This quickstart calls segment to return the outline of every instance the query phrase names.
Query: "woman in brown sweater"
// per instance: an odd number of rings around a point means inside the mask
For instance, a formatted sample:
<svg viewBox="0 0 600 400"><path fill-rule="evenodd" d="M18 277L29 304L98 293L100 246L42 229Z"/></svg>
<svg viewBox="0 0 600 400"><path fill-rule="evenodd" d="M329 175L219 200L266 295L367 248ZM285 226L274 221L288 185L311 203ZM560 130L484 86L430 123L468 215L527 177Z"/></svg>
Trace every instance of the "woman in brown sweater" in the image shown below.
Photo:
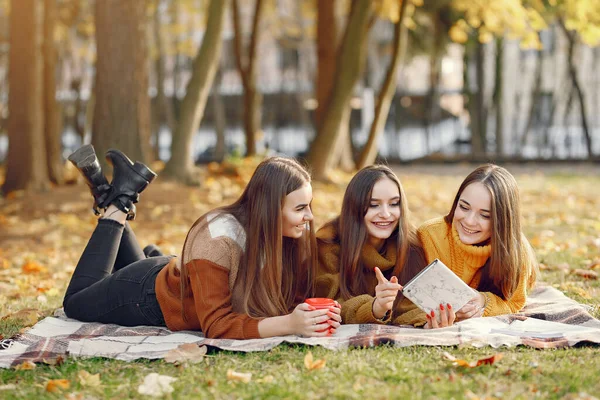
<svg viewBox="0 0 600 400"><path fill-rule="evenodd" d="M336 299L342 304L342 320L346 323L384 323L405 324L403 317L406 311L414 309L414 305L398 293L404 284L425 266L425 259L413 225L409 222L409 210L405 194L398 178L387 166L377 165L364 168L357 173L349 183L344 196L341 213L338 217L324 225L317 233L317 240L319 259L316 283L316 295Z"/></svg>
<svg viewBox="0 0 600 400"><path fill-rule="evenodd" d="M202 330L208 338L246 339L294 334L308 336L325 336L336 330L341 320L339 307L317 311L303 301L312 295L316 261L316 245L311 223L313 218L311 210L312 192L309 173L292 159L274 157L260 163L243 193L235 203L212 211L200 217L190 230L183 247L181 258L159 256L147 257L140 248L127 221L135 216L135 204L144 188L157 176L141 163L134 163L118 150L110 150L106 157L114 164L113 180L109 185L101 170L92 146L87 145L68 157L84 175L95 199L94 211L105 210L74 272L63 302L66 315L80 320L127 325L149 325L166 326L172 330Z"/></svg>

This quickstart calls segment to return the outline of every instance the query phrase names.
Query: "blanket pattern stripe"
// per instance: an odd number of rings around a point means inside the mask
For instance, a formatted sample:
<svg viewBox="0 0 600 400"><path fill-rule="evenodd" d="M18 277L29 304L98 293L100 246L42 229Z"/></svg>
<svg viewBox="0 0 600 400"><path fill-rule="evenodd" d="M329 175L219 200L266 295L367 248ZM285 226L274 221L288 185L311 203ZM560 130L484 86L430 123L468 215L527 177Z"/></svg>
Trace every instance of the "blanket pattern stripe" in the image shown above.
<svg viewBox="0 0 600 400"><path fill-rule="evenodd" d="M466 320L447 328L432 330L427 330L405 326L396 326L369 324L342 325L334 336L323 338L310 338L291 336L246 340L212 339L205 338L201 332L172 332L165 328L144 326L126 327L111 324L85 323L65 317L60 309L53 317L47 317L23 333L12 339L5 340L0 347L0 368L11 368L26 361L41 362L59 357L103 357L129 361L140 359L161 359L170 351L183 343L197 343L224 350L247 352L269 350L283 342L310 345L319 345L332 350L344 349L350 347L371 347L387 344L399 347L419 345L438 346L470 345L475 347L488 346L494 347L523 345L541 349L573 346L577 344L600 344L600 322L588 313L589 306L582 305L567 297L558 290L548 286L538 286L531 292L524 310L515 314Z"/></svg>

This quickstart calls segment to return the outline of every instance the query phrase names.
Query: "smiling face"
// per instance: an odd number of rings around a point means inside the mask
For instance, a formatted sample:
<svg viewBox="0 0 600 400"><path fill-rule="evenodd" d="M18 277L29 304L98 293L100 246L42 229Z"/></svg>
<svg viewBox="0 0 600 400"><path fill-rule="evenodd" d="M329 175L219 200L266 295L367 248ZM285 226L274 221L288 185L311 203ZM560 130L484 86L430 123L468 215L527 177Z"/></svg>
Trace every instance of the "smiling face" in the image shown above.
<svg viewBox="0 0 600 400"><path fill-rule="evenodd" d="M310 206L312 199L312 188L310 183L305 183L302 187L290 193L285 197L282 209L282 233L284 237L296 238L300 238L303 234L307 227L307 223L313 220L313 215Z"/></svg>
<svg viewBox="0 0 600 400"><path fill-rule="evenodd" d="M491 208L492 198L490 192L487 187L480 182L473 182L466 187L461 194L456 208L452 222L457 232L462 243L472 245L484 242L491 238Z"/></svg>
<svg viewBox="0 0 600 400"><path fill-rule="evenodd" d="M370 200L367 211L364 217L364 222L367 230L369 242L376 248L380 249L386 239L390 237L398 225L401 212L400 209L400 194L396 183L386 177L377 181L373 187Z"/></svg>

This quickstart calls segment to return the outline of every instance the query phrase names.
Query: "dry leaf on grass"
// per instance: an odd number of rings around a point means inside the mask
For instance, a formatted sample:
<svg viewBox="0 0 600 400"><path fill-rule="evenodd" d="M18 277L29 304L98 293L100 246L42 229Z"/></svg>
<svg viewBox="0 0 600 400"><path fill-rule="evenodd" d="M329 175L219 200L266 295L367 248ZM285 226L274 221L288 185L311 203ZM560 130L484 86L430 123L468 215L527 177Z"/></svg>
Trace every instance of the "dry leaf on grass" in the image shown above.
<svg viewBox="0 0 600 400"><path fill-rule="evenodd" d="M274 381L274 377L270 375L268 375L258 379L257 378L256 382L261 383L273 383Z"/></svg>
<svg viewBox="0 0 600 400"><path fill-rule="evenodd" d="M24 263L21 269L26 274L35 274L44 273L48 272L48 269L40 264L34 261L31 261L31 260Z"/></svg>
<svg viewBox="0 0 600 400"><path fill-rule="evenodd" d="M15 370L32 370L36 368L36 364L30 361L26 361L14 367Z"/></svg>
<svg viewBox="0 0 600 400"><path fill-rule="evenodd" d="M14 384L6 384L4 385L0 385L0 391L9 390L14 390L18 387Z"/></svg>
<svg viewBox="0 0 600 400"><path fill-rule="evenodd" d="M85 370L79 370L77 376L78 376L78 380L81 385L85 387L96 387L100 385L100 375L98 374L92 374Z"/></svg>
<svg viewBox="0 0 600 400"><path fill-rule="evenodd" d="M157 373L151 373L144 378L144 382L138 387L138 393L155 397L161 397L166 394L172 393L175 389L170 385L178 379L170 376L160 375Z"/></svg>
<svg viewBox="0 0 600 400"><path fill-rule="evenodd" d="M194 343L187 343L179 346L175 349L170 350L165 356L165 361L169 363L184 363L182 362L198 363L203 361L203 359L207 352L207 347L203 345L204 346L199 346Z"/></svg>
<svg viewBox="0 0 600 400"><path fill-rule="evenodd" d="M6 315L1 319L4 320L10 319L13 320L17 320L26 327L34 325L39 320L40 314L38 310L30 308L26 308L14 313Z"/></svg>
<svg viewBox="0 0 600 400"><path fill-rule="evenodd" d="M244 383L248 383L251 381L252 373L245 373L237 372L231 369L228 369L226 377L228 381L239 381Z"/></svg>
<svg viewBox="0 0 600 400"><path fill-rule="evenodd" d="M326 360L323 359L313 360L313 357L312 352L309 351L306 355L304 359L304 364L306 368L310 371L311 370L315 370L323 368L326 364Z"/></svg>
<svg viewBox="0 0 600 400"><path fill-rule="evenodd" d="M58 357L47 359L42 359L42 362L45 364L52 366L59 366L63 364L64 362L64 358L61 356L56 356Z"/></svg>
<svg viewBox="0 0 600 400"><path fill-rule="evenodd" d="M447 352L443 352L443 356L447 359L453 362L453 365L464 367L471 368L477 367L483 365L491 365L503 358L503 353L498 353L486 358L475 361L469 361L458 359Z"/></svg>
<svg viewBox="0 0 600 400"><path fill-rule="evenodd" d="M576 276L577 275L586 279L590 279L593 280L598 279L598 273L595 271L583 269L577 269L573 272Z"/></svg>
<svg viewBox="0 0 600 400"><path fill-rule="evenodd" d="M46 384L45 388L47 392L55 393L61 390L67 389L71 386L69 380L65 379L53 379L55 380L50 380L46 382Z"/></svg>

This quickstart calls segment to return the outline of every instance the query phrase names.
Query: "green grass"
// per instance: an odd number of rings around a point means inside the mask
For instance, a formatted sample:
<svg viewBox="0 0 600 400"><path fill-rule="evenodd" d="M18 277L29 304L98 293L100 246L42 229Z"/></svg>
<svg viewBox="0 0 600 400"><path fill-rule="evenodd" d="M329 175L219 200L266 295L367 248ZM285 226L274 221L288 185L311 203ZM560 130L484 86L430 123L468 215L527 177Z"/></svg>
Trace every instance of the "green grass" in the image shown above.
<svg viewBox="0 0 600 400"><path fill-rule="evenodd" d="M63 364L55 366L40 364L30 371L0 370L0 399L61 399L70 394L80 395L84 398L111 398L118 399L143 398L137 391L145 376L152 372L175 377L174 392L166 398L215 398L220 399L273 398L305 399L472 398L527 399L534 398L560 399L569 394L585 393L598 396L600 392L600 346L586 346L564 349L538 350L526 347L507 348L435 347L394 348L389 346L333 352L319 347L283 345L268 352L248 353L210 352L202 363L177 366L161 361L125 362L101 359L66 359ZM524 219L523 229L530 240L535 241L538 259L549 267L541 271L539 280L559 289L577 301L591 306L591 314L600 319L600 280L587 280L555 267L566 262L572 270L587 267L593 260L600 259L600 247L590 242L600 237L600 197L597 190L600 185L600 176L555 175L522 175L517 177L521 187ZM418 223L444 212L461 178L452 178L414 175L402 177ZM504 357L493 365L467 369L455 366L443 357L444 350L459 358L471 361L502 352ZM35 294L22 296L0 304L0 316L27 307L40 308ZM0 320L0 336L11 337L24 327L17 320ZM100 387L81 387L77 375L81 370L100 375ZM46 393L45 386L49 379L68 379L71 388L55 393ZM324 369L308 371L302 361L309 350L316 359L326 359ZM227 381L228 369L253 374L250 383ZM43 306L43 315L50 315L52 309L60 306L60 294L48 299ZM319 200L341 199L340 190L317 187L316 193L332 193ZM62 259L50 265L53 271L62 271L65 264L73 264L76 259L69 258L67 263ZM138 236L145 243L156 239L151 232L142 230ZM73 244L65 244L61 251L76 253L81 242ZM317 217L322 224L329 212L321 205L321 214ZM61 294L66 284L66 278L57 278ZM19 253L14 247L6 247L5 256ZM438 187L440 195L432 196L427 187ZM156 222L160 227L170 226L168 219ZM422 179L427 179L430 185L422 185ZM272 376L272 382L259 381ZM90 232L80 232L82 238Z"/></svg>
<svg viewBox="0 0 600 400"><path fill-rule="evenodd" d="M588 347L542 351L525 348L501 349L505 357L493 365L469 369L454 366L441 355L445 350L460 358L473 360L494 354L497 350L491 349L420 347L396 348L385 346L369 349L356 349L334 352L319 348L281 346L269 352L243 354L224 352L209 354L201 364L176 366L159 361L145 361L129 363L105 359L69 360L59 366L42 366L30 371L4 370L0 372L0 384L16 383L17 389L0 391L0 397L6 399L29 398L56 398L60 396L45 392L45 382L51 379L68 379L72 386L63 393L83 393L87 396L102 398L138 398L137 388L147 374L154 372L179 378L174 384L173 398L290 398L294 399L401 398L465 398L473 394L481 398L560 398L569 393L586 392L591 395L600 391L597 375L600 370L600 359L597 348ZM96 388L80 387L76 374L80 370L101 374L101 385ZM303 358L308 350L317 358L325 358L327 363L324 369L309 371L303 366ZM227 369L252 373L251 383L231 382L226 379ZM267 376L273 376L272 383L256 382Z"/></svg>

